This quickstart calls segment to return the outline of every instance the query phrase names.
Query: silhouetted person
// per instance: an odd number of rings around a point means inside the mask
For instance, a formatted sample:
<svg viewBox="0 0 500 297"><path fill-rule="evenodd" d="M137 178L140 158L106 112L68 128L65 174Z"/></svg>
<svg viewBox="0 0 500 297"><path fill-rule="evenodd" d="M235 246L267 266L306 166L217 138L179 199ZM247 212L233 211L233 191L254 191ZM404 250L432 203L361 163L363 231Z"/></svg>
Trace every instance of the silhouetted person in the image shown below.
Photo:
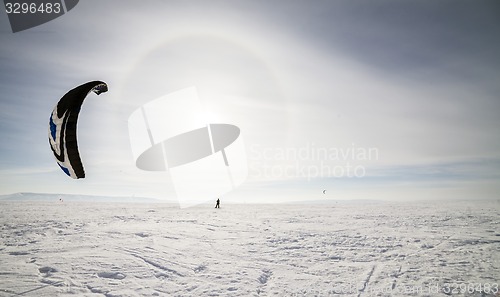
<svg viewBox="0 0 500 297"><path fill-rule="evenodd" d="M220 199L217 199L216 203L215 208L220 208Z"/></svg>

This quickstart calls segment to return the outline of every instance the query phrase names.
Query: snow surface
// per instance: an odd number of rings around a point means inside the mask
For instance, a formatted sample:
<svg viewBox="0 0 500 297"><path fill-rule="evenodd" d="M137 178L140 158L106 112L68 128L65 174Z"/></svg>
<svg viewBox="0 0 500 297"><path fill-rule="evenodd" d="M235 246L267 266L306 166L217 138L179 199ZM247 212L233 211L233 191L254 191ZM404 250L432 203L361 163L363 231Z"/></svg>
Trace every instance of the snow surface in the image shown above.
<svg viewBox="0 0 500 297"><path fill-rule="evenodd" d="M219 210L208 204L182 210L170 204L130 204L78 202L4 202L0 202L0 296L334 296L496 296L500 279L500 203L496 201L484 202L424 203L340 203L328 205L223 205Z"/></svg>

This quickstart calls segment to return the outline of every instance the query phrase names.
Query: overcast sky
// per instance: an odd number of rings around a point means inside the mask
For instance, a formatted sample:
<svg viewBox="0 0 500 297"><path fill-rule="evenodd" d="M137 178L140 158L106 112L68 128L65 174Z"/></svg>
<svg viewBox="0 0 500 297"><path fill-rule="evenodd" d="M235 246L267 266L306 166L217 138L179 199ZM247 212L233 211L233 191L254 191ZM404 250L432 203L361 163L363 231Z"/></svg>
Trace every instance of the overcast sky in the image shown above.
<svg viewBox="0 0 500 297"><path fill-rule="evenodd" d="M249 168L249 177L241 187L223 197L228 200L251 202L278 202L299 200L348 199L410 200L421 199L499 199L500 183L500 5L497 1L132 1L84 0L66 14L50 22L22 32L12 34L6 13L0 13L0 194L31 192L134 196L176 199L168 172L146 172L135 168L127 128L128 117L138 107L165 94L194 85L213 122L234 124L240 128L245 144ZM110 91L99 96L89 95L84 103L78 125L79 148L86 172L86 179L71 180L58 168L47 141L48 116L59 99L72 88L91 80L102 80L108 83Z"/></svg>

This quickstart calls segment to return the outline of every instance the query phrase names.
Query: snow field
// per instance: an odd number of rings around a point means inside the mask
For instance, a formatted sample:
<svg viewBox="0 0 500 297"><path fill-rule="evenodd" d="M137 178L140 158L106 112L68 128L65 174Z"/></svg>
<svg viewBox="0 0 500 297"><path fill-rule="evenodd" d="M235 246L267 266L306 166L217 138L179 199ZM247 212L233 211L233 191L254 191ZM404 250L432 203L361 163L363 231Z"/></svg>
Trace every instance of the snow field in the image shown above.
<svg viewBox="0 0 500 297"><path fill-rule="evenodd" d="M325 205L223 205L219 210L208 204L182 210L169 204L137 204L66 202L4 202L0 203L0 296L291 296L498 296L500 277L500 204L496 202L416 203L340 203Z"/></svg>

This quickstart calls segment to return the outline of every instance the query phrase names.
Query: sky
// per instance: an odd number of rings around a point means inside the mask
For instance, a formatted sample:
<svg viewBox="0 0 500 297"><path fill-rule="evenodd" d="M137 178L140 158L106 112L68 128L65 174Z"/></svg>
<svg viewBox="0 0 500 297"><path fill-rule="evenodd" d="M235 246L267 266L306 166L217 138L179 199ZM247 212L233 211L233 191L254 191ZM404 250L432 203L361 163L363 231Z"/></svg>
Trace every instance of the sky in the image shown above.
<svg viewBox="0 0 500 297"><path fill-rule="evenodd" d="M498 1L305 1L139 1L85 0L60 18L27 30L12 34L6 13L0 13L0 170L0 195L21 192L56 193L157 198L175 200L175 188L169 172L148 172L135 167L128 132L128 118L134 110L159 97L195 85L211 122L232 124L240 128L248 164L248 177L241 186L221 197L227 201L257 203L323 200L367 199L400 201L423 200L500 199L500 54L500 5ZM78 145L86 173L86 179L72 180L59 169L47 143L48 118L57 101L70 89L90 80L103 80L109 85L109 91L99 96L89 95L83 105L78 124Z"/></svg>

